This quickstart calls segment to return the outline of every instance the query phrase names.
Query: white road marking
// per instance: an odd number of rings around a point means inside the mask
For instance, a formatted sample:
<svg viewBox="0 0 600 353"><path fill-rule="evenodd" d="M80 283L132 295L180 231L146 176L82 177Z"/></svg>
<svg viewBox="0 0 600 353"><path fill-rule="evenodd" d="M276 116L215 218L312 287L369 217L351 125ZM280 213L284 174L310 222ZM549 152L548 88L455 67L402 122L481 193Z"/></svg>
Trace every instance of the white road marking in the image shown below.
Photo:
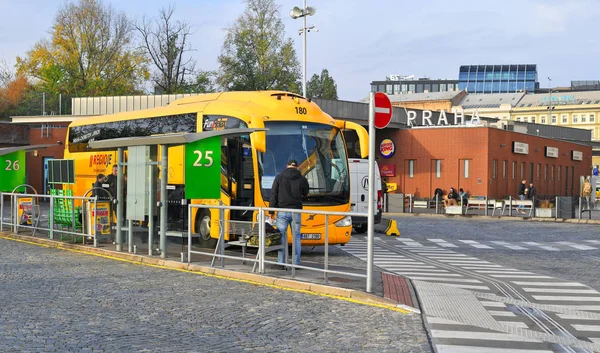
<svg viewBox="0 0 600 353"><path fill-rule="evenodd" d="M570 296L553 296L537 295L533 295L532 297L537 300L544 301L568 301L581 302L600 301L600 297L584 297L578 296L574 297Z"/></svg>
<svg viewBox="0 0 600 353"><path fill-rule="evenodd" d="M515 245L502 241L491 241L492 243L506 247L510 249L517 250L529 250L526 248L521 246Z"/></svg>
<svg viewBox="0 0 600 353"><path fill-rule="evenodd" d="M492 247L478 243L478 242L471 240L459 240L459 241L472 246L476 248L487 249L493 249Z"/></svg>
<svg viewBox="0 0 600 353"><path fill-rule="evenodd" d="M511 283L522 286L546 286L567 287L586 287L583 284L575 282L533 282L529 281L525 282L517 281L511 281Z"/></svg>
<svg viewBox="0 0 600 353"><path fill-rule="evenodd" d="M507 311L494 311L488 310L488 313L493 316L511 317L515 317L516 315L515 313Z"/></svg>
<svg viewBox="0 0 600 353"><path fill-rule="evenodd" d="M552 247L552 246L543 245L539 243L535 242L522 242L525 244L539 247L544 250L553 251L560 251L560 249Z"/></svg>
<svg viewBox="0 0 600 353"><path fill-rule="evenodd" d="M563 241L559 241L561 242L555 242L558 244L567 245L579 250L597 250L597 248L585 245L581 245L571 242Z"/></svg>
<svg viewBox="0 0 600 353"><path fill-rule="evenodd" d="M520 278L539 279L552 279L553 277L541 275L520 275L500 274L492 274L491 277L498 278Z"/></svg>
<svg viewBox="0 0 600 353"><path fill-rule="evenodd" d="M523 349L517 349L499 348L475 346L453 345L436 345L437 351L439 353L483 353L481 352L490 353L524 353ZM527 349L525 353L554 353L550 350L535 350Z"/></svg>
<svg viewBox="0 0 600 353"><path fill-rule="evenodd" d="M523 287L522 289L526 292L531 292L552 293L575 294L600 294L599 292L593 289L571 289L549 288L535 288Z"/></svg>
<svg viewBox="0 0 600 353"><path fill-rule="evenodd" d="M443 247L454 248L459 247L442 239L427 239L428 241L436 243L438 245Z"/></svg>
<svg viewBox="0 0 600 353"><path fill-rule="evenodd" d="M482 301L480 302L483 306L488 307L506 307L506 304L501 302L489 301Z"/></svg>
<svg viewBox="0 0 600 353"><path fill-rule="evenodd" d="M592 320L596 321L597 319L598 318L581 317L583 316L568 314L563 314L557 313L559 314L555 314L559 317L566 320Z"/></svg>
<svg viewBox="0 0 600 353"><path fill-rule="evenodd" d="M600 332L600 325L587 325L575 324L570 325L576 330L579 331L598 332Z"/></svg>
<svg viewBox="0 0 600 353"><path fill-rule="evenodd" d="M517 327L518 328L527 329L529 328L527 324L523 322L515 321L498 321L499 325L500 324ZM527 352L530 352L528 349Z"/></svg>
<svg viewBox="0 0 600 353"><path fill-rule="evenodd" d="M482 332L464 331L442 330L434 329L430 331L432 337L437 338L466 339L465 340L473 339L471 340L482 340L501 341L524 342L543 342L538 340L510 334L491 332ZM477 352L490 352L486 349L482 351L480 346L480 350Z"/></svg>
<svg viewBox="0 0 600 353"><path fill-rule="evenodd" d="M461 284L449 283L443 283L443 285L445 285L459 288L471 290L484 291L490 291L490 288L486 286L470 285Z"/></svg>
<svg viewBox="0 0 600 353"><path fill-rule="evenodd" d="M411 279L418 280L438 281L445 282L469 283L483 283L480 281L475 279L457 278L435 277L427 277L409 276Z"/></svg>
<svg viewBox="0 0 600 353"><path fill-rule="evenodd" d="M530 272L516 271L512 271L492 270L476 270L475 272L483 274L511 274L515 275L520 274L534 274Z"/></svg>
<svg viewBox="0 0 600 353"><path fill-rule="evenodd" d="M400 274L411 277L414 276L437 276L442 275L450 277L463 277L462 275L458 274L447 274L437 273L417 272L408 272L398 271L394 271L395 273Z"/></svg>

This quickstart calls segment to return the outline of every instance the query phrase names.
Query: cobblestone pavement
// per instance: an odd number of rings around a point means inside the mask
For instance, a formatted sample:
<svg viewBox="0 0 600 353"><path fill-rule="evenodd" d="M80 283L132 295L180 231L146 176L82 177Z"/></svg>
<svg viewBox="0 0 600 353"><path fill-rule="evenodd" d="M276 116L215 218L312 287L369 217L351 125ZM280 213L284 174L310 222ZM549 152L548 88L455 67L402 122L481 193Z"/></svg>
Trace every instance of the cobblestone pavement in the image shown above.
<svg viewBox="0 0 600 353"><path fill-rule="evenodd" d="M144 266L0 239L0 352L248 352L432 352L419 315L402 313L325 297L188 273Z"/></svg>

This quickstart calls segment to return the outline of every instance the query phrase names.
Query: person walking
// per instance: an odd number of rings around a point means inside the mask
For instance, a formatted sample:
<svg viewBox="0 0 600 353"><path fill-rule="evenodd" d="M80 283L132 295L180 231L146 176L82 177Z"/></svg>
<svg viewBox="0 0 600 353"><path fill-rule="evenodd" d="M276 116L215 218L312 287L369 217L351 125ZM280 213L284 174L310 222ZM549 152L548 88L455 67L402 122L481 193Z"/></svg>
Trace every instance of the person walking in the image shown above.
<svg viewBox="0 0 600 353"><path fill-rule="evenodd" d="M288 161L286 169L276 176L272 185L270 199L270 208L303 209L302 199L308 195L309 189L309 185L307 180L298 169L298 165L297 161L292 159ZM295 245L295 265L300 265L301 245L301 236L300 232L301 226L301 214L297 212L285 212L277 211L275 217L275 212L271 212L271 218L275 220L276 227L282 234L282 239L283 249L278 251L278 263L285 264L285 255L288 250L288 241L287 232L289 226L292 231L292 240Z"/></svg>
<svg viewBox="0 0 600 353"><path fill-rule="evenodd" d="M519 200L526 200L526 181L524 178L519 186L518 193ZM525 212L524 207L523 205L519 205L517 210L519 213L523 213Z"/></svg>
<svg viewBox="0 0 600 353"><path fill-rule="evenodd" d="M590 199L592 191L592 187L591 184L590 179L591 178L587 177L582 187L581 195L584 199L586 202L587 206L587 210L591 210L590 203Z"/></svg>

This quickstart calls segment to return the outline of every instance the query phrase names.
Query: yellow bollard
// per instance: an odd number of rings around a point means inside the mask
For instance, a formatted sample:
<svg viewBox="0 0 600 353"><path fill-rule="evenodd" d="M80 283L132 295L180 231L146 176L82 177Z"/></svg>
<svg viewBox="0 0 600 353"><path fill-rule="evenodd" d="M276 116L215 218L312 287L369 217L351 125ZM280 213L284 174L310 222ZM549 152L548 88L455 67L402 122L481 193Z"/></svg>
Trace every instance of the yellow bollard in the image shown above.
<svg viewBox="0 0 600 353"><path fill-rule="evenodd" d="M386 230L385 229L385 234L388 236L400 236L400 232L397 226L397 224L396 220L388 220L388 224Z"/></svg>

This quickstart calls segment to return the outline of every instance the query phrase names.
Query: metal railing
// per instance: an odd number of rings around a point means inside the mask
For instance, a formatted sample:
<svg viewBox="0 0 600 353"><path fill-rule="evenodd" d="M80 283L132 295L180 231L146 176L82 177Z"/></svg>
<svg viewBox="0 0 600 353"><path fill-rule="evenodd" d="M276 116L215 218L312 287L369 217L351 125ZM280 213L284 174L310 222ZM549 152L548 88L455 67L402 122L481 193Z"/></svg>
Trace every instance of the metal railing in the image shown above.
<svg viewBox="0 0 600 353"><path fill-rule="evenodd" d="M356 217L367 217L368 214L352 212L338 212L307 210L274 208L260 207L250 207L215 205L208 205L190 204L188 207L188 239L187 262L190 263L192 254L207 256L220 259L221 266L224 267L224 259L231 259L241 261L251 261L257 263L259 273L265 273L265 264L282 265L291 268L291 272L292 278L295 278L295 269L301 269L322 272L325 283L328 283L328 278L329 274L335 274L351 276L361 278L367 278L367 274L348 272L329 269L329 216ZM320 215L324 216L325 231L324 232L324 261L323 268L319 268L307 266L296 265L296 243L292 235L292 262L288 263L288 250L285 245L285 264L265 259L265 251L267 247L265 243L266 234L265 225L267 215L266 212L285 212L315 215ZM224 223L224 210L241 210L253 212L257 212L257 221L259 241L257 258L253 259L225 254ZM220 214L218 245L214 253L202 251L192 250L192 228L191 224L192 216L192 211L194 208L203 209L218 209ZM282 232L282 239L282 243L288 243L283 238L287 238L287 230Z"/></svg>
<svg viewBox="0 0 600 353"><path fill-rule="evenodd" d="M4 226L9 226L12 232L19 234L20 229L27 229L32 231L34 236L37 231L45 232L49 239L54 240L55 234L66 235L70 236L73 243L78 238L82 238L82 242L85 242L86 237L92 237L94 247L98 246L97 225L95 220L93 229L91 233L86 231L88 227L85 207L88 203L92 205L93 214L97 216L97 197L88 197L57 195L47 195L24 193L13 193L0 192L0 231L4 231ZM72 203L72 208L68 210L71 218L68 226L55 221L55 199L61 199L66 201ZM32 204L31 225L24 224L20 221L19 208L19 198L32 198ZM49 204L48 217L46 222L41 221L40 201L50 198ZM4 211L6 207L5 196L10 198L10 215L8 223L4 218ZM74 207L76 200L81 200L82 206L81 213ZM61 229L55 229L56 225L61 225ZM79 216L81 216L80 226L78 224ZM81 229L80 233L77 229Z"/></svg>

